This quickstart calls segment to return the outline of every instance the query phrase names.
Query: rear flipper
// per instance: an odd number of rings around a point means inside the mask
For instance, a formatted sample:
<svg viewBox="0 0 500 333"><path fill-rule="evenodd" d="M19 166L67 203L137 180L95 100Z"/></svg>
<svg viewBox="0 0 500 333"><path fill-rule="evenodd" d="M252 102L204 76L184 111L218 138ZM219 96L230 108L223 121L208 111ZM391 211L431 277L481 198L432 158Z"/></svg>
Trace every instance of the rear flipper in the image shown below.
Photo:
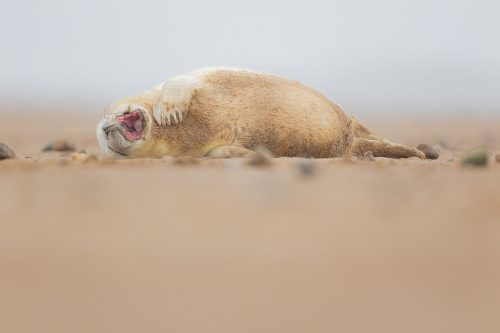
<svg viewBox="0 0 500 333"><path fill-rule="evenodd" d="M421 150L404 145L394 143L377 135L362 125L355 118L350 118L354 136L350 151L350 155L357 156L363 156L366 152L371 151L375 157L402 158L418 157L425 160L425 155Z"/></svg>
<svg viewBox="0 0 500 333"><path fill-rule="evenodd" d="M403 145L393 143L387 140L375 140L355 137L351 146L350 154L356 156L363 156L365 152L371 151L375 157L401 158L418 157L425 160L425 154L418 149Z"/></svg>

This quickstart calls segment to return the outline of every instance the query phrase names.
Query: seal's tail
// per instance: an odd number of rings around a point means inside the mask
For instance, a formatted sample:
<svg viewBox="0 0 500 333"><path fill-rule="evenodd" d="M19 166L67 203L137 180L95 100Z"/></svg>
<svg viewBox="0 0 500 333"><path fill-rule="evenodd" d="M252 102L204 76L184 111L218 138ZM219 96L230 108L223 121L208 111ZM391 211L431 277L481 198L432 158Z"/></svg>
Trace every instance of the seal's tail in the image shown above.
<svg viewBox="0 0 500 333"><path fill-rule="evenodd" d="M374 157L402 158L417 157L425 159L425 154L419 150L408 146L394 143L377 135L358 122L355 118L351 118L351 123L354 136L350 151L350 155L359 156L363 156L366 152L371 151Z"/></svg>

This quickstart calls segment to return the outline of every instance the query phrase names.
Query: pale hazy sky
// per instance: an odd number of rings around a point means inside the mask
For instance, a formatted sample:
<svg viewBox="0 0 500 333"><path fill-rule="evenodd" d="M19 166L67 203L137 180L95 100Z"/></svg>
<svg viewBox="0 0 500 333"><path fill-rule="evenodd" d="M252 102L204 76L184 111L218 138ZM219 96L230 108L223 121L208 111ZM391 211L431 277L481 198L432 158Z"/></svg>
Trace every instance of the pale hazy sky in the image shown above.
<svg viewBox="0 0 500 333"><path fill-rule="evenodd" d="M500 2L492 0L433 0L329 1L215 0L207 1L55 0L2 0L0 12L0 102L25 101L54 102L83 101L94 109L120 98L147 89L172 75L200 67L223 65L267 71L299 80L315 87L349 110L405 112L478 112L500 113Z"/></svg>

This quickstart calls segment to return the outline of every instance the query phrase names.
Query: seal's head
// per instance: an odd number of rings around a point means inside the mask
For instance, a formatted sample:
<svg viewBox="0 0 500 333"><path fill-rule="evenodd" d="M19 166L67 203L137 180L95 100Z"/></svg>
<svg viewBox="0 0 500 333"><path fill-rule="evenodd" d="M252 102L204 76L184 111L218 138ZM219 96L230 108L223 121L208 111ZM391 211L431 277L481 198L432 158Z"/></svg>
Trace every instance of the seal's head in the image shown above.
<svg viewBox="0 0 500 333"><path fill-rule="evenodd" d="M121 103L123 104L114 105L105 111L104 117L99 123L97 127L97 135L98 141L104 153L109 156L126 158L127 157L140 157L146 155L152 143L151 130L153 123L148 106L137 104Z"/></svg>

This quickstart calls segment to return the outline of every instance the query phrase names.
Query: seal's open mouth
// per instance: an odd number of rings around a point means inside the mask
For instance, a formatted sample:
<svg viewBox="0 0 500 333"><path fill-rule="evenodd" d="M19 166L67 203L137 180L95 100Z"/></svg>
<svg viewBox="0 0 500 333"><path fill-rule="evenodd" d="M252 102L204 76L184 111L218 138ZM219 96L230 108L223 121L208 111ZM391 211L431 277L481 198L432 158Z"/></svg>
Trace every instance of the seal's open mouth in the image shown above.
<svg viewBox="0 0 500 333"><path fill-rule="evenodd" d="M116 117L117 121L121 126L123 130L126 139L131 141L135 141L141 138L143 130L143 117L140 111L136 111L128 113L121 116Z"/></svg>

